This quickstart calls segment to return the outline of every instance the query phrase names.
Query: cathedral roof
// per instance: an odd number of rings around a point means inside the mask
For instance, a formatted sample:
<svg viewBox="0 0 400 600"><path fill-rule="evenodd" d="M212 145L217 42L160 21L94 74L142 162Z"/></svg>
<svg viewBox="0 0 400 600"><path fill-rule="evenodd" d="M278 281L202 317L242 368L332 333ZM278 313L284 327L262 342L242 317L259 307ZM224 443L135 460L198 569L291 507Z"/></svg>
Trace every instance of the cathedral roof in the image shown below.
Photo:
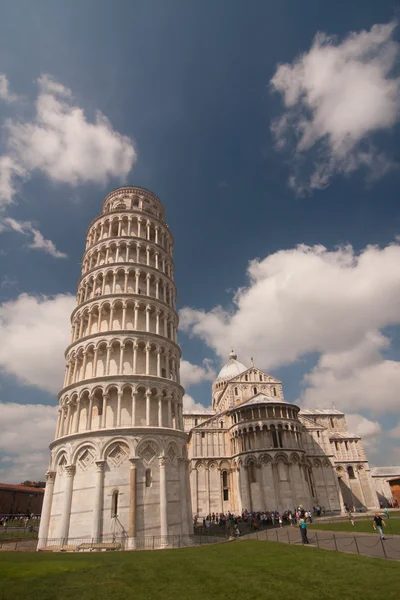
<svg viewBox="0 0 400 600"><path fill-rule="evenodd" d="M218 375L216 381L225 380L229 380L239 375L244 372L248 369L244 364L237 360L237 356L233 349L229 355L229 361L223 366Z"/></svg>
<svg viewBox="0 0 400 600"><path fill-rule="evenodd" d="M400 476L400 466L391 466L387 467L373 467L371 470L371 475L377 477L384 477L382 476L391 477Z"/></svg>
<svg viewBox="0 0 400 600"><path fill-rule="evenodd" d="M261 392L260 392L250 399L246 401L242 404L238 404L235 408L240 408L253 405L261 404L270 403L270 402L275 404L280 403L286 403L286 401L280 398L275 397L267 395Z"/></svg>
<svg viewBox="0 0 400 600"><path fill-rule="evenodd" d="M315 416L322 415L344 415L344 413L338 410L333 408L329 409L310 409L302 408L300 412L300 415L311 415Z"/></svg>

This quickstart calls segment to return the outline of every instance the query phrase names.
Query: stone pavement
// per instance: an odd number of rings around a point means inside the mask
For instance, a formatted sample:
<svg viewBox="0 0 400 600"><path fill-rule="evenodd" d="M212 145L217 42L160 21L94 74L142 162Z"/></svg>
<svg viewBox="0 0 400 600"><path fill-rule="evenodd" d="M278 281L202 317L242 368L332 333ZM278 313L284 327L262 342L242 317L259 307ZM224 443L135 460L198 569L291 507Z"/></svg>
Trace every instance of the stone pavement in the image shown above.
<svg viewBox="0 0 400 600"><path fill-rule="evenodd" d="M378 534L358 533L317 530L308 529L308 538L311 546L317 547L322 549L335 550L348 553L354 553L366 556L400 560L400 536L396 535L387 536L386 540L381 541ZM259 532L248 534L239 539L256 539L298 545L302 545L300 532L298 527L286 527L281 528L269 529Z"/></svg>

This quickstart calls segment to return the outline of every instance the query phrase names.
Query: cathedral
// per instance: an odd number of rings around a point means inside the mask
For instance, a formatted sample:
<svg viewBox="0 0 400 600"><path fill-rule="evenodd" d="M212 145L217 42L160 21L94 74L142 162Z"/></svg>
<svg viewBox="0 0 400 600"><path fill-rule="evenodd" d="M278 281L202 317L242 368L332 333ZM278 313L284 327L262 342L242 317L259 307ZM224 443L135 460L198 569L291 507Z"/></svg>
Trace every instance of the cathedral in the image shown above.
<svg viewBox="0 0 400 600"><path fill-rule="evenodd" d="M301 410L296 406L285 402L281 382L252 365L249 369L237 359L233 350L226 365L222 368L212 386L212 410L193 414L184 414L185 429L188 433L188 446L192 510L195 515L202 516L214 513L226 512L291 510L300 505L310 509L317 505L334 514L344 513L345 506L357 509L373 509L379 507L361 438L349 432L346 423L345 414L335 409Z"/></svg>
<svg viewBox="0 0 400 600"><path fill-rule="evenodd" d="M361 440L347 431L345 415L336 410L306 411L284 401L281 382L256 368L243 366L233 351L212 386L212 411L185 415L182 402L184 390L180 383L180 348L177 341L178 321L173 257L174 239L166 222L163 205L154 193L139 187L120 187L105 197L100 214L89 225L76 297L77 303L71 315L70 342L65 351L65 380L58 396L58 419L46 479L38 548L74 548L79 544L103 544L110 540L123 539L125 548L136 548L139 540L153 535L153 545L166 546L171 536L188 536L193 530L193 517L218 512L249 510L286 510L300 504L307 507L318 504L339 514L345 505L374 508L377 502Z"/></svg>

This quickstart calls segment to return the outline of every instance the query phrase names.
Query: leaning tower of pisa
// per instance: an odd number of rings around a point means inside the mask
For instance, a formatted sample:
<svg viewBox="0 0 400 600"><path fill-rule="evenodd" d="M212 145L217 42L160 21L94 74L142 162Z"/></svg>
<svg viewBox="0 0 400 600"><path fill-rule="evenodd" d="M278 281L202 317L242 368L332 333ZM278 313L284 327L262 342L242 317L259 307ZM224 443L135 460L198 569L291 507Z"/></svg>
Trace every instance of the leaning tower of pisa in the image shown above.
<svg viewBox="0 0 400 600"><path fill-rule="evenodd" d="M137 187L123 187L112 192L104 200L101 214L93 220L88 229L80 279L77 288L77 304L71 315L71 341L65 352L66 366L64 385L59 395L58 419L55 438L50 447L51 453L39 537L39 547L51 544L74 545L74 540L92 540L100 542L121 536L132 548L143 536L159 536L160 544L167 543L165 536L190 533L191 513L186 442L186 435L183 431L182 404L183 389L179 383L180 349L177 343L176 287L174 283L173 238L164 218L164 207L153 193Z"/></svg>

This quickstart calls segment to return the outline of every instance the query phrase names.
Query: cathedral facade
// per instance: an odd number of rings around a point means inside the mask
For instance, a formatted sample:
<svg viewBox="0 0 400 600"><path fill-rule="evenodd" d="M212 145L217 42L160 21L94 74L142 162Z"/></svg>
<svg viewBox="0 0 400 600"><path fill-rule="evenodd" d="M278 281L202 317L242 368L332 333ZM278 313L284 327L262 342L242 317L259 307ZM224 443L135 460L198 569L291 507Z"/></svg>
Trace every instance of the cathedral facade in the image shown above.
<svg viewBox="0 0 400 600"><path fill-rule="evenodd" d="M190 462L190 475L192 510L195 515L205 516L214 512L271 511L291 510L300 505L308 509L318 505L333 514L343 513L346 506L357 509L374 509L379 507L362 441L359 437L348 431L345 414L335 409L301 410L297 406L285 402L281 382L252 365L249 369L237 359L237 355L232 351L228 362L221 370L212 387L212 410L193 414L184 414L185 429L188 433L188 450Z"/></svg>

